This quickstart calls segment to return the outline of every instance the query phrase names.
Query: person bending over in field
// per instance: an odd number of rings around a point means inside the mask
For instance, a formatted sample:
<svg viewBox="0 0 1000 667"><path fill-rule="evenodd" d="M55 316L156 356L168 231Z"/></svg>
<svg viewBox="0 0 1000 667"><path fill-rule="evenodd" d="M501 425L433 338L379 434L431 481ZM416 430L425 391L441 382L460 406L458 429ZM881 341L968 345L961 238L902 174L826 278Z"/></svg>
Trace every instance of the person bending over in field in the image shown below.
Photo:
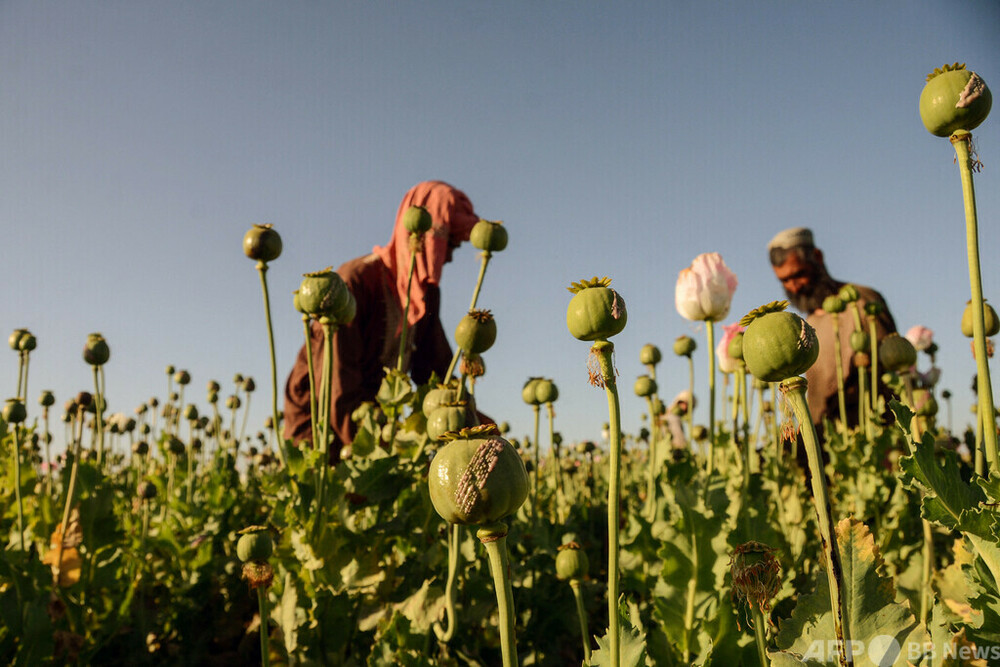
<svg viewBox="0 0 1000 667"><path fill-rule="evenodd" d="M857 426L858 387L857 368L850 342L850 335L855 329L854 317L849 308L838 315L825 312L821 306L828 296L836 295L846 283L832 278L826 268L821 250L815 247L812 230L804 227L796 227L779 232L768 244L770 263L792 306L807 316L807 321L816 331L820 345L819 358L805 376L808 382L807 397L812 420L819 426L825 417L832 421L839 416L834 339L832 319L839 316L839 336L841 340L841 363L844 374L848 427ZM872 288L852 283L858 289L863 329L869 331L869 318L865 313L865 304L878 303L882 310L875 320L877 341L896 331L896 325L883 296Z"/></svg>
<svg viewBox="0 0 1000 667"><path fill-rule="evenodd" d="M402 198L391 239L387 245L374 247L372 253L347 262L336 270L353 294L357 304L356 316L350 324L340 327L333 336L333 373L331 386L330 427L334 437L330 450L332 463L339 461L341 448L351 444L357 429L350 416L363 402L375 400L386 367L395 368L399 351L410 261L409 233L402 224L402 215L412 206L423 206L432 215L433 225L416 256L416 264L410 289L409 328L403 366L418 385L427 382L434 371L442 378L451 362L452 351L439 317L440 294L439 287L443 265L452 260L452 252L469 238L471 230L479 219L468 196L445 182L427 181L415 186ZM304 344L286 383L284 407L284 437L296 445L312 438L309 398L308 362ZM323 336L320 324L314 321L311 326L311 348L318 396L323 356Z"/></svg>

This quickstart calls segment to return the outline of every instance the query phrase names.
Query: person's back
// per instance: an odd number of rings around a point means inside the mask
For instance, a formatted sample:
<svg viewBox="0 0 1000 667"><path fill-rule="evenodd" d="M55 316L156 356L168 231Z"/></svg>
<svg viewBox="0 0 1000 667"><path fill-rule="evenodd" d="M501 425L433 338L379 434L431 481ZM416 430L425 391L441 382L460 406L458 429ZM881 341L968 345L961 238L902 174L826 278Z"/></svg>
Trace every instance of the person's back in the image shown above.
<svg viewBox="0 0 1000 667"><path fill-rule="evenodd" d="M434 371L443 376L451 360L451 349L439 318L440 295L439 286L443 265L451 260L451 252L467 239L478 218L465 194L442 181L428 181L417 185L404 196L399 208L391 241L385 246L376 246L371 254L346 262L337 270L358 302L354 321L340 327L333 336L333 368L330 421L334 442L330 448L332 462L339 460L341 447L350 444L356 431L350 415L364 402L375 400L386 367L396 367L403 327L403 309L409 302L407 344L403 351L403 366L417 383L426 382ZM284 437L296 444L313 439L310 407L308 357L303 345L286 384L284 410ZM408 232L402 223L403 214L412 206L423 206L431 215L433 224L417 248L412 281L409 275L411 255ZM314 322L310 330L315 392L318 396L323 360L323 334L319 324Z"/></svg>

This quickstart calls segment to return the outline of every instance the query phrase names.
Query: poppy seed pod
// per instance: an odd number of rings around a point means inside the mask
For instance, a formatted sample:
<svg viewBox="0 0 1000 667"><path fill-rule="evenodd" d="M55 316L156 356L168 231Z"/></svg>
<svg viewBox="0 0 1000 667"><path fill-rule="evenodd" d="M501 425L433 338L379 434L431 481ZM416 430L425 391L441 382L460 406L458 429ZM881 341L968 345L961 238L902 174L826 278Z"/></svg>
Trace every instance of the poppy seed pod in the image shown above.
<svg viewBox="0 0 1000 667"><path fill-rule="evenodd" d="M49 390L45 390L41 392L39 400L39 404L44 407L49 407L53 405L55 401L54 394Z"/></svg>
<svg viewBox="0 0 1000 667"><path fill-rule="evenodd" d="M37 340L35 336L28 331L25 331L18 341L18 351L28 352L33 351L37 346Z"/></svg>
<svg viewBox="0 0 1000 667"><path fill-rule="evenodd" d="M936 136L947 137L959 130L971 131L982 123L990 112L992 101L991 92L982 79L976 73L966 69L965 64L953 63L936 69L927 76L927 81L920 95L919 104L920 117L927 130Z"/></svg>
<svg viewBox="0 0 1000 667"><path fill-rule="evenodd" d="M179 370L174 375L174 380L178 385L185 386L190 383L191 377L188 371L184 370Z"/></svg>
<svg viewBox="0 0 1000 667"><path fill-rule="evenodd" d="M617 292L609 287L611 281L608 277L600 278L595 277L574 283L568 289L574 294L567 308L567 325L571 335L580 340L587 341L605 340L621 332L627 324L627 312L624 300Z"/></svg>
<svg viewBox="0 0 1000 667"><path fill-rule="evenodd" d="M266 263L278 258L282 252L283 246L280 235L273 228L271 224L255 224L246 233L243 240L243 251L248 258Z"/></svg>
<svg viewBox="0 0 1000 667"><path fill-rule="evenodd" d="M538 382L544 378L538 377L530 377L523 386L522 391L522 398L524 402L530 405L539 405L535 388Z"/></svg>
<svg viewBox="0 0 1000 667"><path fill-rule="evenodd" d="M459 348L466 354L481 354L490 349L496 340L497 330L496 322L489 310L470 310L460 321L455 330L455 339Z"/></svg>
<svg viewBox="0 0 1000 667"><path fill-rule="evenodd" d="M880 342L878 350L878 358L883 367L891 371L896 372L907 370L915 364L917 359L917 353L911 342L897 333L891 333Z"/></svg>
<svg viewBox="0 0 1000 667"><path fill-rule="evenodd" d="M589 560L586 553L578 543L570 542L559 547L555 562L557 578L565 581L580 580L588 576L589 566Z"/></svg>
<svg viewBox="0 0 1000 667"><path fill-rule="evenodd" d="M730 561L733 586L732 591L733 597L745 601L749 606L757 608L763 612L770 608L771 601L781 589L780 566L772 548L762 543L752 541L736 547Z"/></svg>
<svg viewBox="0 0 1000 667"><path fill-rule="evenodd" d="M356 313L356 303L354 297L340 276L329 267L321 271L304 275L297 294L298 307L303 313L317 318L326 316L336 324L346 324L353 320Z"/></svg>
<svg viewBox="0 0 1000 667"><path fill-rule="evenodd" d="M145 501L154 499L157 495L157 487L151 482L147 480L143 480L136 486L136 494L139 499Z"/></svg>
<svg viewBox="0 0 1000 667"><path fill-rule="evenodd" d="M996 335L1000 330L1000 318L994 308L983 299L984 334L988 337ZM964 310L961 321L961 329L964 336L971 338L974 336L973 327L973 311L970 299Z"/></svg>
<svg viewBox="0 0 1000 667"><path fill-rule="evenodd" d="M870 335L864 331L853 331L850 336L850 343L851 349L855 352L867 352L870 348Z"/></svg>
<svg viewBox="0 0 1000 667"><path fill-rule="evenodd" d="M441 384L426 393L421 405L421 410L427 418L438 407L446 403L452 403L458 400L458 396L459 392L457 388L452 388L447 385Z"/></svg>
<svg viewBox="0 0 1000 667"><path fill-rule="evenodd" d="M492 524L514 513L524 502L528 495L529 479L525 464L511 444L500 436L494 424L462 430L456 437L441 448L433 458L428 474L430 498L435 509L442 518L452 523L467 525Z"/></svg>
<svg viewBox="0 0 1000 667"><path fill-rule="evenodd" d="M656 393L657 389L657 384L649 375L640 375L637 379L634 385L634 391L637 396L643 398L648 397Z"/></svg>
<svg viewBox="0 0 1000 667"><path fill-rule="evenodd" d="M19 424L25 421L27 417L26 409L22 401L17 398L6 399L6 401L2 411L2 415L5 422L12 424Z"/></svg>
<svg viewBox="0 0 1000 667"><path fill-rule="evenodd" d="M648 366L656 366L662 359L662 355L659 348L652 344L646 344L641 348L639 358L641 364Z"/></svg>
<svg viewBox="0 0 1000 667"><path fill-rule="evenodd" d="M241 562L258 561L266 561L271 555L273 551L273 542L269 530L264 526L251 526L240 531L237 546L237 555Z"/></svg>
<svg viewBox="0 0 1000 667"><path fill-rule="evenodd" d="M92 366L102 366L109 360L110 354L109 347L103 337L100 333L90 333L87 338L83 353L83 358L86 363Z"/></svg>
<svg viewBox="0 0 1000 667"><path fill-rule="evenodd" d="M743 340L743 355L748 371L756 377L767 382L777 382L802 374L815 363L819 352L819 345L815 330L799 316L784 310L787 306L787 300L768 304L752 311L740 321L746 328Z"/></svg>
<svg viewBox="0 0 1000 667"><path fill-rule="evenodd" d="M419 235L429 231L433 224L432 216L426 208L419 206L411 206L403 213L402 220L403 226L409 233Z"/></svg>
<svg viewBox="0 0 1000 667"><path fill-rule="evenodd" d="M860 298L860 294L856 286L852 284L845 284L839 289L837 296L840 299L846 304L852 303L856 301Z"/></svg>
<svg viewBox="0 0 1000 667"><path fill-rule="evenodd" d="M470 243L476 248L488 252L498 252L503 250L507 247L508 239L508 234L501 221L497 221L479 220L473 227L470 233Z"/></svg>
<svg viewBox="0 0 1000 667"><path fill-rule="evenodd" d="M846 302L838 296L832 295L824 298L821 309L828 313L837 314L844 312L846 309Z"/></svg>
<svg viewBox="0 0 1000 667"><path fill-rule="evenodd" d="M538 404L543 404L552 403L557 400L559 395L557 387L553 381L549 379L543 378L534 384L535 390L535 399Z"/></svg>
<svg viewBox="0 0 1000 667"><path fill-rule="evenodd" d="M676 338L673 344L673 351L677 356L690 357L697 347L696 341L691 336L683 335Z"/></svg>
<svg viewBox="0 0 1000 667"><path fill-rule="evenodd" d="M9 338L9 345L12 350L16 351L20 350L20 340L29 333L27 329L20 328L13 331Z"/></svg>

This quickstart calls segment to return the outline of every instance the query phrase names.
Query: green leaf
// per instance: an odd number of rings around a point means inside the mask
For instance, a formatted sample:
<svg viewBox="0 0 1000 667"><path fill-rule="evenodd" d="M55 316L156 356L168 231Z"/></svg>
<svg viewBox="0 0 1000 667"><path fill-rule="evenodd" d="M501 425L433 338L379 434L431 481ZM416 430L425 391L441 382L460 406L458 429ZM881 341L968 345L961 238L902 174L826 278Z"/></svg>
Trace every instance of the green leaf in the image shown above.
<svg viewBox="0 0 1000 667"><path fill-rule="evenodd" d="M895 602L896 592L891 579L881 573L884 563L876 548L872 535L864 524L851 517L838 523L837 532L843 575L842 591L845 609L845 631L851 641L877 664L906 666L908 662L905 647L910 642L922 642L925 636L908 607ZM782 624L775 642L780 651L768 652L774 665L824 665L837 660L836 637L827 578L824 573L818 572L816 589L811 593L800 596L791 618ZM887 653L878 653L882 647Z"/></svg>
<svg viewBox="0 0 1000 667"><path fill-rule="evenodd" d="M638 629L637 624L633 624L633 619L638 622L638 612L636 608L630 612L623 596L619 601L618 609L619 619L619 645L620 667L644 667L646 654L645 634ZM608 667L613 664L610 649L610 637L607 633L602 637L596 639L599 648L592 653L590 663L591 667Z"/></svg>
<svg viewBox="0 0 1000 667"><path fill-rule="evenodd" d="M292 573L286 573L284 581L284 588L280 602L273 611L272 616L282 631L286 652L290 655L294 654L298 647L298 629L306 620L306 611L298 606L298 593Z"/></svg>

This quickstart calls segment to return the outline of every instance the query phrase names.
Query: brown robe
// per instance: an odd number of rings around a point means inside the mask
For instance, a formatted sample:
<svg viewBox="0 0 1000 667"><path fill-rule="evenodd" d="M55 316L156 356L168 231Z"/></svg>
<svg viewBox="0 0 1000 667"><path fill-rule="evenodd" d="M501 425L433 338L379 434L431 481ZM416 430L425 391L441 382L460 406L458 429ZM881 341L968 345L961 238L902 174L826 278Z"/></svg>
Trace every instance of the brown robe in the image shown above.
<svg viewBox="0 0 1000 667"><path fill-rule="evenodd" d="M340 448L352 442L357 429L350 416L363 402L375 400L386 367L395 368L399 350L402 310L395 293L395 280L379 256L373 254L348 261L337 270L355 297L358 310L353 321L337 330L333 337L333 370L331 386L331 428L335 440L331 447L331 462L340 461ZM414 383L425 383L434 371L443 377L451 360L452 352L439 318L440 293L437 285L428 285L424 297L425 313L409 330L403 369L409 370ZM309 401L308 361L304 344L286 383L284 410L284 437L297 445L303 440L312 440ZM311 327L311 347L313 356L315 388L318 397L324 356L322 327L314 321Z"/></svg>

